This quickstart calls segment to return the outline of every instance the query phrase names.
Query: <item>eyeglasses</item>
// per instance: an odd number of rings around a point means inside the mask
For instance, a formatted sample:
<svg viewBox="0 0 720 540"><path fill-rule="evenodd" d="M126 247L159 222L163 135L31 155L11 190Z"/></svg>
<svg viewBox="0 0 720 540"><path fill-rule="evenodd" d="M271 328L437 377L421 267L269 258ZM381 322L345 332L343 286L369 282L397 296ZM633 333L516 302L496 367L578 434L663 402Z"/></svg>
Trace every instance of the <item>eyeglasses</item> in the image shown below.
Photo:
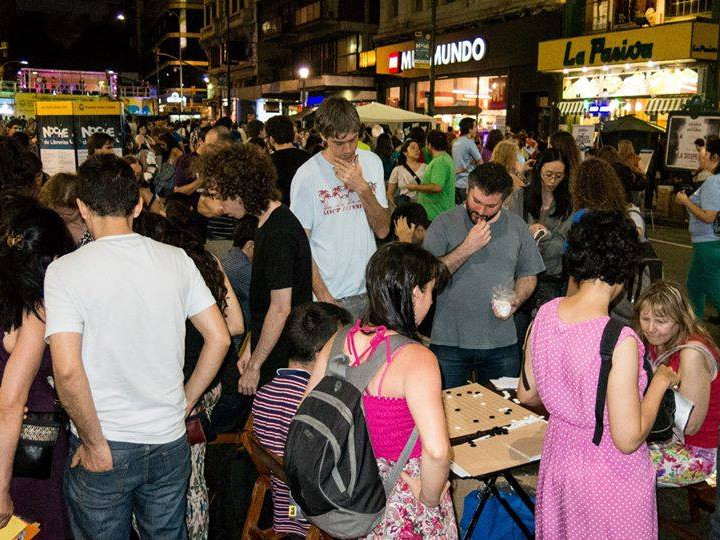
<svg viewBox="0 0 720 540"><path fill-rule="evenodd" d="M563 180L565 176L564 172L562 173L554 173L550 171L544 171L542 172L541 173L541 177L546 180L551 180L553 179L559 181Z"/></svg>

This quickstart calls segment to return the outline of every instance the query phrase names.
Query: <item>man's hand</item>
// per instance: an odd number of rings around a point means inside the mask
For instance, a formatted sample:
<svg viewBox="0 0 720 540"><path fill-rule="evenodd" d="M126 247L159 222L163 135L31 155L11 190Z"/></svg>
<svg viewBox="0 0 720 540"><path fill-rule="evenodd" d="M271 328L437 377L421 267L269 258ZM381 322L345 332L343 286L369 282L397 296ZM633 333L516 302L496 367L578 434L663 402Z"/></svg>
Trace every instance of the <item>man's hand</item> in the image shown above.
<svg viewBox="0 0 720 540"><path fill-rule="evenodd" d="M113 461L109 446L106 441L95 449L82 444L78 448L72 458L70 467L73 468L80 464L88 471L97 473L111 471L113 468Z"/></svg>
<svg viewBox="0 0 720 540"><path fill-rule="evenodd" d="M13 502L8 489L0 492L0 529L4 528L8 523L14 512L14 507Z"/></svg>
<svg viewBox="0 0 720 540"><path fill-rule="evenodd" d="M464 242L470 248L473 253L483 248L490 242L491 238L490 227L486 221L481 219L474 225L468 233Z"/></svg>
<svg viewBox="0 0 720 540"><path fill-rule="evenodd" d="M260 370L251 361L246 367L238 383L238 393L245 395L254 395L257 391L257 387L259 382Z"/></svg>
<svg viewBox="0 0 720 540"><path fill-rule="evenodd" d="M251 358L251 352L249 342L244 348L241 354L238 359L237 365L239 373L242 375L245 371L248 364Z"/></svg>
<svg viewBox="0 0 720 540"><path fill-rule="evenodd" d="M351 191L359 192L369 188L368 182L364 179L362 170L357 155L354 160L350 163L339 160L334 161L333 165L336 177Z"/></svg>
<svg viewBox="0 0 720 540"><path fill-rule="evenodd" d="M689 197L685 191L679 191L676 195L675 199L677 204L678 204L682 206L686 206L689 201Z"/></svg>
<svg viewBox="0 0 720 540"><path fill-rule="evenodd" d="M416 224L408 225L406 216L401 216L394 222L396 235L400 242L408 243L412 243L413 235L416 228Z"/></svg>
<svg viewBox="0 0 720 540"><path fill-rule="evenodd" d="M499 311L496 301L492 301L492 308L494 315L498 318L502 320L507 320L511 318L517 310L520 304L517 294L513 296L509 301L511 307L510 312L506 314Z"/></svg>

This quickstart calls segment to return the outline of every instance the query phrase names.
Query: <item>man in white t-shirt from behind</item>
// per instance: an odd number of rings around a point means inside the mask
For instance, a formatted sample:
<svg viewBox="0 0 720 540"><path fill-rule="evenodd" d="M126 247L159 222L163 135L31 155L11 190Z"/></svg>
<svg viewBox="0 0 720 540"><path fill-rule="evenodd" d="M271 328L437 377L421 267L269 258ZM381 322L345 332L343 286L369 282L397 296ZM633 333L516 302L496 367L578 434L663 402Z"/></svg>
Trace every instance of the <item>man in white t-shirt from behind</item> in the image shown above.
<svg viewBox="0 0 720 540"><path fill-rule="evenodd" d="M376 237L383 239L389 234L390 219L387 202L382 162L375 153L357 149L360 120L355 106L344 98L333 97L324 101L317 110L315 123L327 147L300 166L292 181L290 198L292 210L308 234L313 258L313 291L318 301L339 304L358 318L365 306L365 267L376 249Z"/></svg>
<svg viewBox="0 0 720 540"><path fill-rule="evenodd" d="M133 233L131 224L143 207L131 166L111 154L89 158L79 169L77 193L79 210L95 241L51 263L45 277L46 336L49 340L57 392L72 421L69 466L65 472L65 491L74 536L79 539L116 537L126 538L130 536L131 517L134 513L141 537L186 539L186 496L190 467L185 419L218 371L231 341L227 327L214 299L193 261L181 250ZM205 342L192 377L183 385L185 322L188 317L202 335Z"/></svg>

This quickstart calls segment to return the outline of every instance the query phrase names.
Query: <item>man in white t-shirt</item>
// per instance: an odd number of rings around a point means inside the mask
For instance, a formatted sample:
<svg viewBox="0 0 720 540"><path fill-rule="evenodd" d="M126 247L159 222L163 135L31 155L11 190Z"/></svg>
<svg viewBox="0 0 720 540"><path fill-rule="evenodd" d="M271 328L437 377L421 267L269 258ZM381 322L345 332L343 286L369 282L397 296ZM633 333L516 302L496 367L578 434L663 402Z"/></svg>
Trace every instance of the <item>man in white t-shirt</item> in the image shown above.
<svg viewBox="0 0 720 540"><path fill-rule="evenodd" d="M316 125L327 145L326 149L317 154L298 169L291 183L291 209L297 217L308 235L313 258L313 292L318 300L342 305L356 318L365 306L365 267L376 249L375 237L384 238L389 234L390 219L387 203L382 162L374 153L357 149L360 121L356 108L345 98L329 98L323 102L316 112Z"/></svg>
<svg viewBox="0 0 720 540"><path fill-rule="evenodd" d="M89 158L79 169L77 192L79 210L95 241L51 263L45 279L46 334L52 355L56 390L72 421L69 467L65 470L65 494L69 507L73 534L77 538L129 537L133 513L143 538L185 538L186 494L190 469L185 419L216 374L231 343L227 327L214 299L193 261L180 249L156 242L132 232L132 222L143 207L131 166L111 154ZM185 322L188 317L202 335L205 342L193 375L183 387Z"/></svg>
<svg viewBox="0 0 720 540"><path fill-rule="evenodd" d="M477 126L474 118L466 117L459 122L460 137L453 142L452 149L452 155L456 168L456 204L462 204L467 197L468 183L468 177L469 173L482 163L481 155L477 147L475 140L477 133Z"/></svg>

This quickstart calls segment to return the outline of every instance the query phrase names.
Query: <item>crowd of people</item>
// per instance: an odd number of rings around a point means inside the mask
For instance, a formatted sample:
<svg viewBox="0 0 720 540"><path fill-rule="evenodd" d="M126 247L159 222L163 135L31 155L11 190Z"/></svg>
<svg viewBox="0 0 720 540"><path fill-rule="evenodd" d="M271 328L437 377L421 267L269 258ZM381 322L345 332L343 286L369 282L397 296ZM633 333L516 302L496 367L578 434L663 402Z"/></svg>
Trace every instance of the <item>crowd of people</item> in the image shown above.
<svg viewBox="0 0 720 540"><path fill-rule="evenodd" d="M258 442L282 459L295 411L329 371L333 347L343 352L355 369L388 347L387 358L361 396L368 433L380 476L387 480L414 432L420 434L400 477L388 496L384 516L366 538L457 538L458 530L448 481L452 453L442 402L442 391L475 380L486 385L499 377L519 377L518 399L550 413L537 486L536 537L657 538L656 486L682 486L704 480L715 471L720 417L719 350L702 318L707 299L720 309L720 238L711 226L720 210L720 140L706 140L699 165L709 173L695 194L676 197L688 210L694 250L687 287L638 274L638 261L647 242L640 194L646 184L629 140L584 159L570 133L558 132L545 141L524 133L479 132L473 117L461 120L458 135L415 126L408 130L363 126L354 105L342 98L327 98L317 110L313 129L298 129L288 117L276 116L264 123L251 116L238 127L230 118L177 124L128 122L124 156L116 156L112 138L99 132L88 141L88 158L76 171L46 177L31 140L8 131L0 140L0 471L0 529L14 513L40 522L44 538L128 538L133 530L142 538L208 538L209 496L204 474L206 443L213 431L236 432L249 424ZM670 388L695 404L683 434L664 442L646 441ZM296 503L286 484L272 479L273 527L277 534L306 535L310 522L290 510ZM605 395L600 396L601 348L613 321L618 321ZM639 299L628 298L626 284L645 279ZM32 446L44 448L45 460L25 458ZM391 351L388 343L397 334L409 342Z"/></svg>

